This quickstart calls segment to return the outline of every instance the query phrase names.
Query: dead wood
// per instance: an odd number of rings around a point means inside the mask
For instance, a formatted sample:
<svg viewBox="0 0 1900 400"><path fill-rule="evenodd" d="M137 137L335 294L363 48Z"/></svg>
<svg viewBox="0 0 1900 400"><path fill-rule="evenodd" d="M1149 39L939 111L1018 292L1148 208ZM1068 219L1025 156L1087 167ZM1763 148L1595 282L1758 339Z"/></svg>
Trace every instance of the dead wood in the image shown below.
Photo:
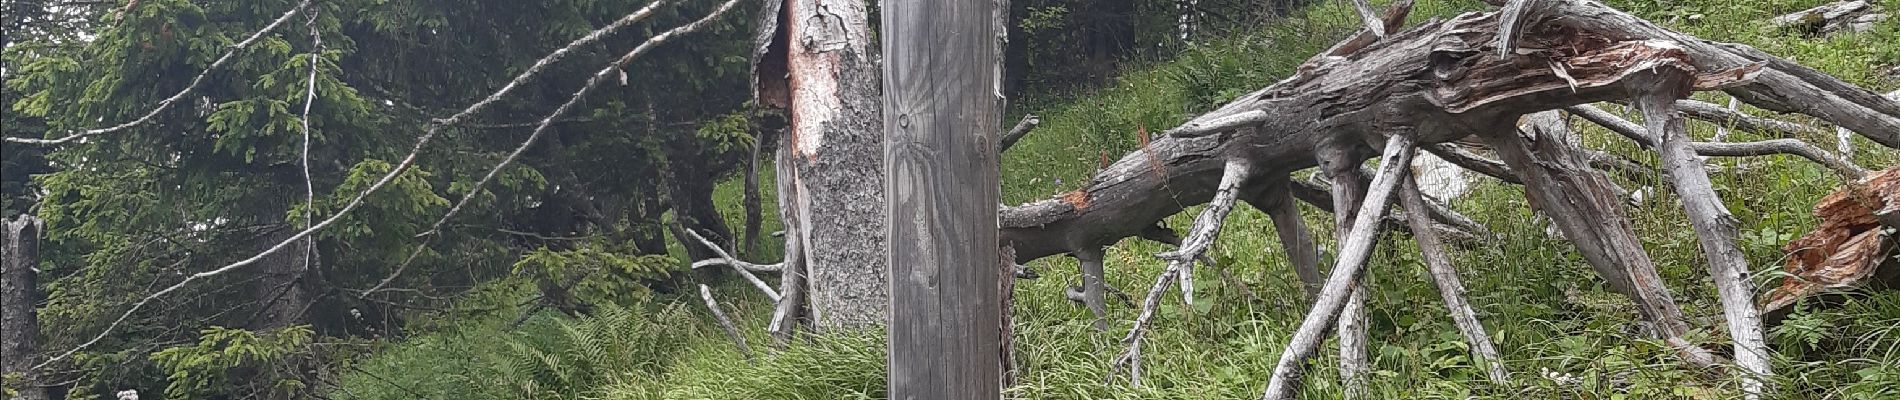
<svg viewBox="0 0 1900 400"><path fill-rule="evenodd" d="M1815 229L1785 245L1786 261L1783 267L1788 276L1761 301L1764 318L1772 323L1780 322L1798 301L1832 293L1867 289L1900 288L1900 264L1892 257L1896 249L1896 236L1883 232L1883 226L1900 230L1900 221L1893 220L1900 212L1900 165L1875 173L1827 196L1817 203L1812 213L1822 220Z"/></svg>
<svg viewBox="0 0 1900 400"><path fill-rule="evenodd" d="M1304 362L1313 354L1324 339L1325 330L1344 309L1376 242L1379 222L1389 207L1392 194L1402 179L1401 175L1409 169L1411 154L1416 150L1411 135L1396 135L1387 139L1380 169L1367 190L1349 230L1352 234L1343 238L1334 267L1313 306L1308 312L1281 356L1270 379L1263 399L1283 399L1292 398L1301 376Z"/></svg>
<svg viewBox="0 0 1900 400"><path fill-rule="evenodd" d="M1455 324L1471 348L1475 359L1484 367L1490 380L1495 383L1503 383L1509 378L1501 362L1501 358L1489 336L1466 297L1465 290L1449 255L1435 232L1427 227L1432 223L1418 212L1407 213L1407 220L1414 228L1413 236L1418 245L1426 265ZM1399 195L1402 206L1410 211L1426 207L1424 197L1413 180L1409 179L1402 184Z"/></svg>
<svg viewBox="0 0 1900 400"><path fill-rule="evenodd" d="M1027 115L1022 119L1009 131L999 140L999 153L1006 152L1041 123L1040 117L1033 115Z"/></svg>
<svg viewBox="0 0 1900 400"><path fill-rule="evenodd" d="M1827 167L1851 181L1866 175L1867 171L1843 156L1824 150L1796 139L1773 139L1753 142L1693 142L1688 144L1696 155L1707 156L1744 157L1783 154L1801 157ZM1653 148L1657 146L1657 138L1644 127L1589 105L1578 105L1565 108L1575 114L1628 138L1642 146ZM1674 104L1684 104L1679 101Z"/></svg>
<svg viewBox="0 0 1900 400"><path fill-rule="evenodd" d="M1722 202L1686 132L1685 122L1675 111L1675 101L1688 95L1688 72L1678 70L1674 76L1662 73L1648 78L1655 81L1651 91L1636 98L1636 104L1643 110L1645 125L1651 135L1660 139L1655 149L1698 238L1718 292L1734 349L1734 361L1738 365L1744 397L1751 400L1758 399L1766 390L1761 378L1773 375L1769 363L1769 355L1758 311L1753 303L1753 289L1748 277L1751 270L1736 241L1738 223Z"/></svg>
<svg viewBox="0 0 1900 400"><path fill-rule="evenodd" d="M751 360L753 356L744 336L715 300L712 295L710 287L704 284L699 285L701 297L704 303L728 336L735 341L737 348L746 359Z"/></svg>
<svg viewBox="0 0 1900 400"><path fill-rule="evenodd" d="M1815 71L1745 46L1711 42L1673 32L1590 0L1536 0L1512 9L1508 41L1500 38L1501 13L1469 13L1402 31L1390 28L1384 39L1367 30L1306 61L1289 77L1193 118L1105 167L1079 189L1000 211L1001 243L1015 249L1017 263L1111 245L1124 238L1143 235L1162 219L1235 190L1222 190L1229 166L1240 162L1255 179L1240 182L1239 193L1269 206L1280 189L1301 195L1302 185L1271 186L1275 179L1322 164L1322 148L1335 145L1345 163L1362 162L1373 155L1372 146L1401 131L1425 147L1478 134L1498 152L1499 163L1465 156L1463 165L1485 165L1494 176L1511 176L1523 183L1534 207L1549 214L1613 290L1630 296L1658 336L1690 364L1709 366L1720 362L1715 355L1683 339L1690 328L1631 229L1615 185L1586 158L1588 153L1558 136L1522 136L1507 123L1525 114L1604 101L1626 100L1650 92L1658 74L1687 75L1686 90L1725 90L1750 105L1775 111L1806 114L1852 130L1885 146L1900 148L1900 104ZM1334 310L1345 309L1351 274L1335 273L1302 330L1306 335L1284 355L1272 393L1286 393L1297 373L1284 368L1310 354L1325 330L1308 324L1331 325ZM1179 251L1151 288L1142 308L1150 311L1193 259ZM1144 311L1122 360L1138 376L1141 332L1153 317ZM1369 237L1382 215L1356 217L1353 238ZM1635 170L1632 164L1598 161L1605 168ZM1730 147L1710 146L1712 153L1743 153Z"/></svg>

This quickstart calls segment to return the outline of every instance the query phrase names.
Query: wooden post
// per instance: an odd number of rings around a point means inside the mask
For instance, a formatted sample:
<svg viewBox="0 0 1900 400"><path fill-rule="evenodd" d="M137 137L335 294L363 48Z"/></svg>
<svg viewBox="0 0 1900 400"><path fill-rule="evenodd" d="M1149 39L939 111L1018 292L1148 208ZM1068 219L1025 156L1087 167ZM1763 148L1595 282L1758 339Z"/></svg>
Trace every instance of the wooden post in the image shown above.
<svg viewBox="0 0 1900 400"><path fill-rule="evenodd" d="M999 399L1001 395L1001 324L998 261L999 164L997 146L1001 117L998 3L993 0L901 1L884 2L881 29L883 54L885 151L884 158L887 240L891 301L889 333L889 390L892 399Z"/></svg>

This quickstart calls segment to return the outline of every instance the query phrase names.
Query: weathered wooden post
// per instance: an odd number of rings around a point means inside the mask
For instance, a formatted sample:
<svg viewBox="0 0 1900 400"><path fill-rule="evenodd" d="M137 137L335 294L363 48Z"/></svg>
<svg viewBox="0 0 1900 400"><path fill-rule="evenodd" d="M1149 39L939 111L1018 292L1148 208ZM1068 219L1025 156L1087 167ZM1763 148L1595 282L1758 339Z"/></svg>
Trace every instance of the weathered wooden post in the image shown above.
<svg viewBox="0 0 1900 400"><path fill-rule="evenodd" d="M891 294L889 337L889 386L892 399L1000 399L1002 364L997 213L1000 194L997 142L1001 119L998 28L999 4L992 0L894 0L883 2L881 36L883 54L887 248Z"/></svg>

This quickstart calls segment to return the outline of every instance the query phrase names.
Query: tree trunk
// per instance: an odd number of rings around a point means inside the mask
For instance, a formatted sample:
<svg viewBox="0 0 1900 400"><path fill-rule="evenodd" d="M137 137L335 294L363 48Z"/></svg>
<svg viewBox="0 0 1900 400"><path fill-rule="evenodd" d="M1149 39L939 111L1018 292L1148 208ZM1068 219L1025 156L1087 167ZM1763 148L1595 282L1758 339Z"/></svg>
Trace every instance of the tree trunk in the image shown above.
<svg viewBox="0 0 1900 400"><path fill-rule="evenodd" d="M309 283L305 279L313 265L309 245L311 240L304 240L266 257L258 262L258 273L263 276L251 289L251 297L260 307L251 325L258 329L274 329L303 323L305 319L302 313L313 299ZM285 218L292 205L292 191L285 191L280 195L266 195L264 200L269 204L256 218L263 224L286 224ZM294 235L298 230L288 224L277 228L255 240L259 250L267 249Z"/></svg>
<svg viewBox="0 0 1900 400"><path fill-rule="evenodd" d="M23 400L44 400L48 398L31 368L37 358L39 329L35 306L39 299L37 284L37 272L40 220L30 215L23 215L15 219L0 221L5 223L0 228L0 376L19 374L21 380L8 382L8 387L17 391L17 398Z"/></svg>
<svg viewBox="0 0 1900 400"><path fill-rule="evenodd" d="M789 0L766 9L778 8L778 18L762 24L755 75L760 104L788 108L790 123L778 152L778 198L787 221L798 221L786 227L786 263L799 263L805 275L810 316L819 330L846 329L880 326L887 321L888 289L883 255L885 231L882 214L884 178L881 168L883 141L878 68L870 51L868 11L864 2L832 0Z"/></svg>

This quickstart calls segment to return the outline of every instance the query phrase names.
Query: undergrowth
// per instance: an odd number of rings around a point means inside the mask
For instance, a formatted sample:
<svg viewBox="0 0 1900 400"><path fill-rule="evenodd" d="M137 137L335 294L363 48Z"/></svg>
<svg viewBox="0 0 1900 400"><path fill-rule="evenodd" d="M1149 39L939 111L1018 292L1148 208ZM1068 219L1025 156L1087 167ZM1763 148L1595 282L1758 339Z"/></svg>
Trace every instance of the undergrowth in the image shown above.
<svg viewBox="0 0 1900 400"><path fill-rule="evenodd" d="M515 303L531 295L531 287L507 281L465 301L473 308L499 307L486 315L429 316L412 337L384 343L374 356L355 364L328 395L335 399L483 399L528 398L622 399L850 399L883 397L885 353L877 332L812 335L775 351L762 328L772 309L763 297L742 284L715 290L757 354L748 360L713 323L694 292L662 293L645 302L608 308L580 320L545 312L514 328ZM1374 398L1520 399L1529 397L1605 399L1738 398L1736 381L1686 367L1660 344L1644 339L1632 305L1607 290L1568 242L1546 235L1544 222L1534 221L1519 188L1488 181L1453 205L1503 238L1466 246L1454 254L1476 310L1496 341L1512 378L1507 384L1490 384L1469 356L1407 236L1388 232L1368 269ZM1054 257L1032 263L1042 279L1018 282L1014 305L1020 376L1006 392L1016 398L1117 399L1255 398L1306 306L1265 214L1244 206L1234 211L1214 255L1220 267L1198 269L1204 300L1191 308L1169 296L1146 343L1144 387L1102 382L1137 309L1111 305L1111 331L1093 332L1088 311L1061 297L1062 289L1079 281L1072 259ZM1160 131L1210 107L1284 77L1300 62L1356 28L1350 9L1328 1L1295 18L1186 49L1175 58L1128 71L1113 84L1062 102L1044 102L1011 114L1041 114L1045 123L1005 156L1004 199L1014 205L1080 187L1105 157L1115 158L1139 144L1138 130ZM1900 399L1900 291L1850 295L1837 307L1804 304L1768 333L1775 357L1775 399ZM1900 83L1879 76L1879 67L1900 63L1900 23L1889 19L1870 32L1813 39L1765 26L1772 16L1821 4L1821 0L1721 1L1713 0L1617 1L1613 5L1705 38L1751 44L1866 87L1893 91ZM1759 292L1779 281L1780 245L1816 225L1809 208L1842 182L1825 169L1794 157L1713 159L1710 177L1742 225L1742 242ZM1643 242L1698 332L1690 338L1711 349L1727 349L1720 310L1695 238L1664 182L1622 182L1625 187L1657 189L1629 211ZM1166 248L1131 239L1110 249L1109 284L1139 295L1165 265L1150 256ZM1305 398L1338 398L1335 362L1324 350L1308 370ZM1654 156L1601 129L1585 128L1586 144L1656 166ZM1862 139L1855 161L1876 170L1897 164L1900 156ZM1478 2L1423 1L1412 21L1478 8ZM737 181L719 189L718 203L739 227ZM1330 226L1331 216L1307 207L1308 226ZM1696 121L1690 134L1707 138L1715 127ZM1194 208L1167 221L1173 226L1188 226ZM1323 248L1331 249L1329 229L1315 229ZM1831 149L1833 137L1800 137ZM1726 95L1704 93L1702 99L1725 104ZM1732 140L1764 139L1738 131Z"/></svg>

